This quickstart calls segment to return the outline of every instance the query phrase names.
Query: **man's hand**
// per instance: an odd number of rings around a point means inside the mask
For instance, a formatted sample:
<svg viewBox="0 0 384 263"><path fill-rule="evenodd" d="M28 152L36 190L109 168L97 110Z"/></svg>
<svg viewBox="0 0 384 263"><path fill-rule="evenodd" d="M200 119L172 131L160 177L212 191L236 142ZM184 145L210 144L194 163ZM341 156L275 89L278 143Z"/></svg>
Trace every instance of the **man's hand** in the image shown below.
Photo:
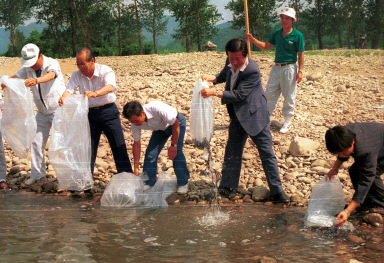
<svg viewBox="0 0 384 263"><path fill-rule="evenodd" d="M296 76L296 80L298 84L299 83L301 82L303 78L303 74L302 71L299 71Z"/></svg>
<svg viewBox="0 0 384 263"><path fill-rule="evenodd" d="M338 174L339 169L332 167L334 168L331 168L329 172L327 174L328 180L330 180Z"/></svg>
<svg viewBox="0 0 384 263"><path fill-rule="evenodd" d="M204 81L211 82L215 82L216 80L216 76L212 75L201 75L200 78Z"/></svg>
<svg viewBox="0 0 384 263"><path fill-rule="evenodd" d="M95 92L89 91L85 91L84 93L84 97L88 97L88 99L91 98L95 98L99 95Z"/></svg>
<svg viewBox="0 0 384 263"><path fill-rule="evenodd" d="M252 41L253 37L253 35L249 33L246 33L245 36L246 40Z"/></svg>
<svg viewBox="0 0 384 263"><path fill-rule="evenodd" d="M168 149L168 156L170 160L174 160L177 154L177 147L175 146L170 146Z"/></svg>
<svg viewBox="0 0 384 263"><path fill-rule="evenodd" d="M216 88L209 88L205 89L202 89L201 92L201 96L204 98L206 98L210 96L214 96L216 93Z"/></svg>
<svg viewBox="0 0 384 263"><path fill-rule="evenodd" d="M137 176L139 176L139 167L135 167L134 170L134 174Z"/></svg>
<svg viewBox="0 0 384 263"><path fill-rule="evenodd" d="M1 88L4 90L6 87L6 85L2 83L1 84Z"/></svg>
<svg viewBox="0 0 384 263"><path fill-rule="evenodd" d="M33 78L30 78L26 79L24 83L26 87L30 87L33 86L38 85L37 80L38 79Z"/></svg>
<svg viewBox="0 0 384 263"><path fill-rule="evenodd" d="M346 210L344 210L340 212L336 218L336 220L340 220L334 225L337 227L342 226L347 220L349 216L345 211Z"/></svg>

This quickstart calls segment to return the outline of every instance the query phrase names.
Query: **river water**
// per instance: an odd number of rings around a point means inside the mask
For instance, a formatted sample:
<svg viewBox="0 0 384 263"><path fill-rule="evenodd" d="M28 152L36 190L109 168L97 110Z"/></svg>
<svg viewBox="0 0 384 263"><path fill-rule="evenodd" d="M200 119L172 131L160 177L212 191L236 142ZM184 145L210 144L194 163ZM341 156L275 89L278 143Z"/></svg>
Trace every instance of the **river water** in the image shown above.
<svg viewBox="0 0 384 263"><path fill-rule="evenodd" d="M98 203L90 205L83 200L78 200L62 195L42 195L18 192L0 193L0 262L173 262L257 262L262 258L266 263L269 257L279 262L348 262L352 258L364 262L382 262L384 254L382 241L383 229L359 227L354 233L338 231L307 229L303 226L305 208L283 208L278 205L248 205L219 207L176 205L160 209L137 208L117 209L100 207ZM364 239L363 243L350 240L349 235L354 235Z"/></svg>

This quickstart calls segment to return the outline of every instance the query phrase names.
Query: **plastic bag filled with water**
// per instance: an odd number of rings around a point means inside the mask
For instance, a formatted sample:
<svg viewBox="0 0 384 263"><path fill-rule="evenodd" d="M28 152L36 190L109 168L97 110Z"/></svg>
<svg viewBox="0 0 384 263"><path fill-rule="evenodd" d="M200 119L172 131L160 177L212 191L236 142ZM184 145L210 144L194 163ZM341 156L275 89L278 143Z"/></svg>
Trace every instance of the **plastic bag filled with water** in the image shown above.
<svg viewBox="0 0 384 263"><path fill-rule="evenodd" d="M160 171L155 185L146 191L143 191L144 183L148 178L144 175L136 176L133 174L124 172L113 176L105 190L101 200L101 206L122 207L140 206L151 207L167 207L168 205L166 199L170 194L176 191L177 183L175 177L171 177L168 172Z"/></svg>
<svg viewBox="0 0 384 263"><path fill-rule="evenodd" d="M214 115L214 109L213 104L212 97L204 98L201 95L201 90L205 88L209 88L208 83L199 79L196 83L192 98L192 102L190 116L190 129L191 137L195 145L199 148L203 148L208 147L212 136L213 131Z"/></svg>
<svg viewBox="0 0 384 263"><path fill-rule="evenodd" d="M148 190L144 192L143 198L142 205L146 207L167 207L168 205L166 198L172 193L176 191L177 185L177 179L171 176L169 172L160 170L162 171L159 171L157 180L154 186Z"/></svg>
<svg viewBox="0 0 384 263"><path fill-rule="evenodd" d="M3 117L1 120L1 131L4 138L15 154L22 158L26 158L30 149L36 133L36 120L34 114L33 96L29 88L25 87L23 79L11 78L7 76L1 76L1 82L6 85L4 103Z"/></svg>
<svg viewBox="0 0 384 263"><path fill-rule="evenodd" d="M143 181L141 175L140 177L131 173L123 172L113 176L107 186L105 190L101 199L101 206L122 207L138 206L142 203L143 193Z"/></svg>
<svg viewBox="0 0 384 263"><path fill-rule="evenodd" d="M90 166L91 158L91 143L90 130L88 118L88 99L84 97L80 94L68 96L62 106L57 109L52 125L49 149L48 154L51 163L56 173L60 188L66 190L71 190L80 191L90 189L93 185L93 179Z"/></svg>
<svg viewBox="0 0 384 263"><path fill-rule="evenodd" d="M333 227L336 222L335 218L339 212L343 210L345 205L345 200L341 182L335 175L331 180L327 180L327 176L324 176L320 181L313 186L311 198L310 198L307 211L307 214L305 218L305 226L310 227ZM343 226L339 227L342 229L349 230L353 230L353 226L350 222L346 222Z"/></svg>

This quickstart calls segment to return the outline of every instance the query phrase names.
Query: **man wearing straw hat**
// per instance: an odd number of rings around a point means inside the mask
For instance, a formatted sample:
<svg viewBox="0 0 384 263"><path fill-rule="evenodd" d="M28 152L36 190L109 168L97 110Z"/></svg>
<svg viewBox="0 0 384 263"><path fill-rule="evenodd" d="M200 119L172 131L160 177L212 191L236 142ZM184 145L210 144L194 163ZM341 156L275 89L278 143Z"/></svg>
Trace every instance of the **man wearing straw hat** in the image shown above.
<svg viewBox="0 0 384 263"><path fill-rule="evenodd" d="M250 34L246 34L246 39L251 41L259 48L266 51L274 45L276 46L275 59L275 64L272 68L267 85L266 92L267 102L269 113L272 114L276 106L280 94L282 94L284 98L284 102L282 112L285 120L280 132L283 133L287 133L290 127L291 121L294 114L294 109L297 85L297 83L300 83L303 77L302 71L304 67L304 39L302 33L297 30L293 25L296 20L296 11L292 8L286 7L277 15L279 16L282 28L277 29L269 38L267 42L263 42L255 38ZM297 67L296 61L298 61L298 65Z"/></svg>
<svg viewBox="0 0 384 263"><path fill-rule="evenodd" d="M12 78L16 78L25 79L24 85L31 88L33 94L34 102L38 110L36 115L37 129L35 137L31 147L31 174L29 179L25 181L25 185L31 185L37 180L44 178L46 174L45 163L44 149L47 142L52 123L56 109L59 107L58 100L65 90L65 84L60 67L59 63L54 59L44 56L37 45L30 43L24 46L21 51L22 59L21 61L22 67ZM6 88L4 84L1 84L2 88Z"/></svg>

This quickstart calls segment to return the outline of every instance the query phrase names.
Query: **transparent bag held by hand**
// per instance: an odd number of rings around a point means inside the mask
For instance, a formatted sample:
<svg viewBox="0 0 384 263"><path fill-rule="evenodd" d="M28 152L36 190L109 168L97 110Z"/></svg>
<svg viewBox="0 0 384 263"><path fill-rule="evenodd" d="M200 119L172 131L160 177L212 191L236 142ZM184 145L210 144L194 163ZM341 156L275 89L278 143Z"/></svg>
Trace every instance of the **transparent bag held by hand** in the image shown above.
<svg viewBox="0 0 384 263"><path fill-rule="evenodd" d="M1 131L4 138L15 154L21 158L27 158L32 143L36 134L36 120L34 114L34 110L33 97L31 91L25 87L23 79L11 78L7 76L1 76L1 82L7 86L4 92L5 92L3 116L1 120Z"/></svg>
<svg viewBox="0 0 384 263"><path fill-rule="evenodd" d="M204 98L201 95L201 90L209 87L207 82L200 79L196 83L192 98L192 102L190 116L190 129L191 137L195 145L199 148L205 148L209 145L212 135L213 131L214 117L214 109L213 104L212 97Z"/></svg>
<svg viewBox="0 0 384 263"><path fill-rule="evenodd" d="M166 198L171 194L176 191L177 187L177 181L176 177L172 177L168 171L164 171L159 168L158 177L155 184L148 190L144 192L143 198L142 205L146 207L167 207L168 205Z"/></svg>
<svg viewBox="0 0 384 263"><path fill-rule="evenodd" d="M343 211L345 204L345 200L342 185L339 179L335 175L331 180L327 180L327 176L323 176L320 181L315 184L312 189L312 193L311 197L309 201L307 212L305 219L305 226L310 227L333 227L336 222L335 218L339 212ZM347 230L354 230L353 225L349 222L347 222L339 228Z"/></svg>
<svg viewBox="0 0 384 263"><path fill-rule="evenodd" d="M60 108L56 112L53 120L48 155L51 163L56 173L60 188L66 190L71 190L80 191L90 189L93 185L93 179L90 168L91 156L91 143L90 130L88 118L88 99L83 97L80 93L68 97Z"/></svg>

